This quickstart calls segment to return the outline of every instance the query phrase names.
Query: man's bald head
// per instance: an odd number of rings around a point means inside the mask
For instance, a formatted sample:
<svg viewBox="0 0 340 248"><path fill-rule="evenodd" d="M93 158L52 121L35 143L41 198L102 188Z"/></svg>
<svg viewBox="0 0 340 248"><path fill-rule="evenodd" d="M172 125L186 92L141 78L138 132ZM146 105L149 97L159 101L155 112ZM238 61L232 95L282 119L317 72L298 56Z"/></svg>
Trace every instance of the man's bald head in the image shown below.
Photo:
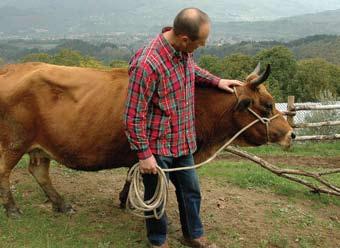
<svg viewBox="0 0 340 248"><path fill-rule="evenodd" d="M210 20L207 14L197 8L185 8L179 12L175 18L173 25L173 30L176 36L177 35L186 35L193 41L197 40L199 38L199 34L200 28L203 24L209 24Z"/></svg>

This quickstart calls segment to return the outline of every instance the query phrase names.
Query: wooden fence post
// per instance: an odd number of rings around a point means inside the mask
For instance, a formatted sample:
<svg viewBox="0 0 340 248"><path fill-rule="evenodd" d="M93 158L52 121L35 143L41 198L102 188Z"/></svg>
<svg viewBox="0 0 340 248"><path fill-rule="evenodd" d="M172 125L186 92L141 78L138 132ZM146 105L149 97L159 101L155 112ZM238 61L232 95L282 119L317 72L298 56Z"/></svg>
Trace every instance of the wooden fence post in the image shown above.
<svg viewBox="0 0 340 248"><path fill-rule="evenodd" d="M287 111L289 112L294 111L294 108L295 96L288 96L287 107ZM288 115L287 118L288 123L293 127L294 123L294 115Z"/></svg>

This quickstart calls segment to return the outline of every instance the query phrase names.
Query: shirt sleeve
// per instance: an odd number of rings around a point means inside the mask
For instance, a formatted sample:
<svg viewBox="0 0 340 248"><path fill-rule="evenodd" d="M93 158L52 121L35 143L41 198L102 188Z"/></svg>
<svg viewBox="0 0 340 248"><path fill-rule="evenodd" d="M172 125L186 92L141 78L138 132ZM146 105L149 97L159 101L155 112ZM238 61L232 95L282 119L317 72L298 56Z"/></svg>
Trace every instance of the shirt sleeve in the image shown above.
<svg viewBox="0 0 340 248"><path fill-rule="evenodd" d="M195 83L208 86L212 86L217 87L219 82L221 78L220 78L201 68L194 62L195 78Z"/></svg>
<svg viewBox="0 0 340 248"><path fill-rule="evenodd" d="M145 159L151 156L152 154L150 149L146 131L146 124L147 122L146 117L148 109L148 105L150 101L155 90L155 85L156 79L155 74L149 65L146 62L135 65L131 65L129 69L129 82L127 99L126 100L124 116L125 133L127 137L130 144L131 149L137 152L138 159Z"/></svg>

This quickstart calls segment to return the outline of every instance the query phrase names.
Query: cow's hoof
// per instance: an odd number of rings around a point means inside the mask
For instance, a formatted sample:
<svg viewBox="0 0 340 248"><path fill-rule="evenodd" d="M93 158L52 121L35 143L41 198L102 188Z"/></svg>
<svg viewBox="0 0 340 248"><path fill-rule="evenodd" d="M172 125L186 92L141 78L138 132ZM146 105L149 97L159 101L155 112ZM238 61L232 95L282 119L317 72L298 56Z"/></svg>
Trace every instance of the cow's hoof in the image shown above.
<svg viewBox="0 0 340 248"><path fill-rule="evenodd" d="M7 208L6 213L9 218L16 219L20 218L22 214L22 211L18 208L10 208L12 209L8 209Z"/></svg>
<svg viewBox="0 0 340 248"><path fill-rule="evenodd" d="M54 204L52 205L53 207L53 211L55 212L62 213L70 215L74 214L76 212L74 208L69 204L64 204L66 203L58 205Z"/></svg>
<svg viewBox="0 0 340 248"><path fill-rule="evenodd" d="M120 206L121 209L126 209L126 202L121 201L119 206Z"/></svg>

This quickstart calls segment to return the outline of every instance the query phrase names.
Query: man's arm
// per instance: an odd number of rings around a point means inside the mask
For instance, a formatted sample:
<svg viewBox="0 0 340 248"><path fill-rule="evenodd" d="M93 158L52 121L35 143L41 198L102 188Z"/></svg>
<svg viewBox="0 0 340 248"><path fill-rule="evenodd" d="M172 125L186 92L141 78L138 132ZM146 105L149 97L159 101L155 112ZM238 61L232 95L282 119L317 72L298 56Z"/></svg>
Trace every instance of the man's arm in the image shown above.
<svg viewBox="0 0 340 248"><path fill-rule="evenodd" d="M195 74L195 81L196 83L210 86L214 86L224 90L228 92L232 93L233 91L232 87L235 86L242 85L242 82L238 81L239 80L222 79L201 68L195 63L194 62Z"/></svg>
<svg viewBox="0 0 340 248"><path fill-rule="evenodd" d="M146 132L146 116L149 103L155 90L155 77L150 66L145 63L142 63L137 65L132 65L129 69L129 80L128 93L125 106L124 122L125 126L125 132L129 142L132 150L136 151L139 159L146 159L152 155L149 144Z"/></svg>
<svg viewBox="0 0 340 248"><path fill-rule="evenodd" d="M128 93L126 101L124 118L125 130L126 135L130 144L131 149L137 152L137 157L138 155L140 165L139 166L141 173L150 173L157 174L157 168L156 170L157 163L149 147L149 144L146 132L146 117L148 105L156 88L156 78L150 66L146 64L142 64L140 65L132 65L129 69L129 82Z"/></svg>
<svg viewBox="0 0 340 248"><path fill-rule="evenodd" d="M195 83L203 85L212 86L218 87L218 83L222 79L201 68L194 62L195 79Z"/></svg>

